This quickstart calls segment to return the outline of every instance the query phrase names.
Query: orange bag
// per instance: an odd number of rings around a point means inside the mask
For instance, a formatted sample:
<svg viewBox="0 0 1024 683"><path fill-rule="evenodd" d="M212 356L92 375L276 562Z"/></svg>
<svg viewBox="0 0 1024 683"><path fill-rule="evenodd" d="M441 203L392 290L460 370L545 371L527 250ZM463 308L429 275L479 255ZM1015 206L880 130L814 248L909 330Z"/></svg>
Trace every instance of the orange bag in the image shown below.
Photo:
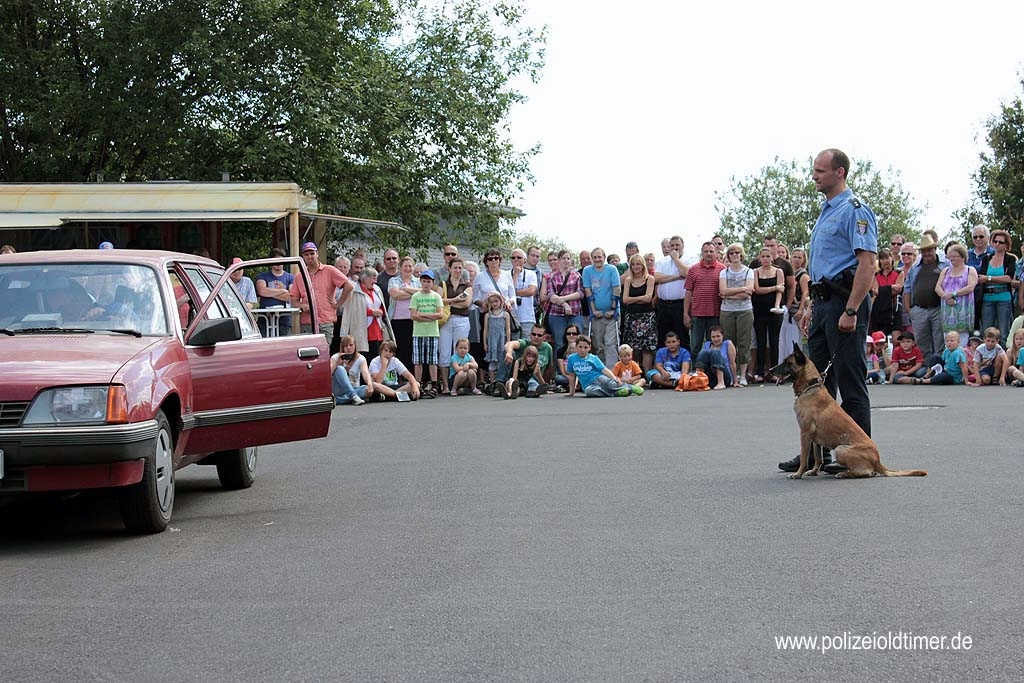
<svg viewBox="0 0 1024 683"><path fill-rule="evenodd" d="M703 370L697 370L692 374L683 374L677 382L676 391L705 391L710 390L708 377Z"/></svg>

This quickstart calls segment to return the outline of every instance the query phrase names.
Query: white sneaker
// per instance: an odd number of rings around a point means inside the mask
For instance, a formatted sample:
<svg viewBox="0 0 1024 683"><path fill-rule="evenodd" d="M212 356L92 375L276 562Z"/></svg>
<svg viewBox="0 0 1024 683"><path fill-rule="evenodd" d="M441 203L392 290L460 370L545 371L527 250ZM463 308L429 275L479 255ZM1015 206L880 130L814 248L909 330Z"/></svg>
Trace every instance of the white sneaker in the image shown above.
<svg viewBox="0 0 1024 683"><path fill-rule="evenodd" d="M930 367L932 376L939 373L942 372L944 368L941 364L936 364Z"/></svg>
<svg viewBox="0 0 1024 683"><path fill-rule="evenodd" d="M351 401L352 405L357 406L364 405L365 401L357 395L353 397Z"/></svg>

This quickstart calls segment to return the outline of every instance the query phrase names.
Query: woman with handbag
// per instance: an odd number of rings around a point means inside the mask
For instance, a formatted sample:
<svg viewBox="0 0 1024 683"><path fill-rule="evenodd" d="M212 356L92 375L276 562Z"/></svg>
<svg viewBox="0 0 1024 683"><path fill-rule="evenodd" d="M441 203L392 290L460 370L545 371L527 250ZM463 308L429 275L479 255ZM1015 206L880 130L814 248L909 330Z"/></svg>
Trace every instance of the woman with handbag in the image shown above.
<svg viewBox="0 0 1024 683"><path fill-rule="evenodd" d="M470 326L469 313L473 295L473 289L468 281L463 280L464 264L461 258L455 257L448 264L448 278L441 283L441 292L442 300L449 314L447 320L439 327L439 351L440 378L444 392L448 391L448 378L451 358L455 352L455 346L458 339L470 337Z"/></svg>
<svg viewBox="0 0 1024 683"><path fill-rule="evenodd" d="M515 287L509 272L501 270L502 257L499 249L491 248L484 253L484 270L477 275L472 284L472 288L474 303L482 313L487 311L486 301L489 294L495 292L501 295L505 310L512 314L515 310ZM514 325L513 335L518 334L518 321ZM516 320L513 314L511 319Z"/></svg>
<svg viewBox="0 0 1024 683"><path fill-rule="evenodd" d="M1013 303L1013 293L1011 284L1016 271L1016 258L1011 252L1011 237L1006 230L994 230L991 234L990 242L995 251L983 257L978 270L978 281L982 285L981 320L981 330L993 327L1000 329L1002 344L1008 343Z"/></svg>

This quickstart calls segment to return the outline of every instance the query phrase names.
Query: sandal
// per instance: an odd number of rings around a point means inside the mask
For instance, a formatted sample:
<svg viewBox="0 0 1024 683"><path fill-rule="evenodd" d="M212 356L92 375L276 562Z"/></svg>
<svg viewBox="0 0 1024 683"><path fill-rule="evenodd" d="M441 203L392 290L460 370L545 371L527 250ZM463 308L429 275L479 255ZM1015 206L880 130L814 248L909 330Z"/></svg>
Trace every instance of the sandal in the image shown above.
<svg viewBox="0 0 1024 683"><path fill-rule="evenodd" d="M449 396L453 397L457 397L458 395L458 391L454 389L453 389L449 392Z"/></svg>
<svg viewBox="0 0 1024 683"><path fill-rule="evenodd" d="M475 388L472 390L472 394L475 395L483 395L483 393L479 388Z"/></svg>

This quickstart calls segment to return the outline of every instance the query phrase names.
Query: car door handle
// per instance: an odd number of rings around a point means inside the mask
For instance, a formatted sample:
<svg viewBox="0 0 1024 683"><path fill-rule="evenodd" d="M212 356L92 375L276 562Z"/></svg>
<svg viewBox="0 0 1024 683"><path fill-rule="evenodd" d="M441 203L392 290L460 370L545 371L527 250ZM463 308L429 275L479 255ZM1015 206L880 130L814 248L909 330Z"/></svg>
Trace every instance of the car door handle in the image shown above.
<svg viewBox="0 0 1024 683"><path fill-rule="evenodd" d="M320 354L319 349L315 347L306 347L297 349L297 354L300 359L305 360L318 359Z"/></svg>

